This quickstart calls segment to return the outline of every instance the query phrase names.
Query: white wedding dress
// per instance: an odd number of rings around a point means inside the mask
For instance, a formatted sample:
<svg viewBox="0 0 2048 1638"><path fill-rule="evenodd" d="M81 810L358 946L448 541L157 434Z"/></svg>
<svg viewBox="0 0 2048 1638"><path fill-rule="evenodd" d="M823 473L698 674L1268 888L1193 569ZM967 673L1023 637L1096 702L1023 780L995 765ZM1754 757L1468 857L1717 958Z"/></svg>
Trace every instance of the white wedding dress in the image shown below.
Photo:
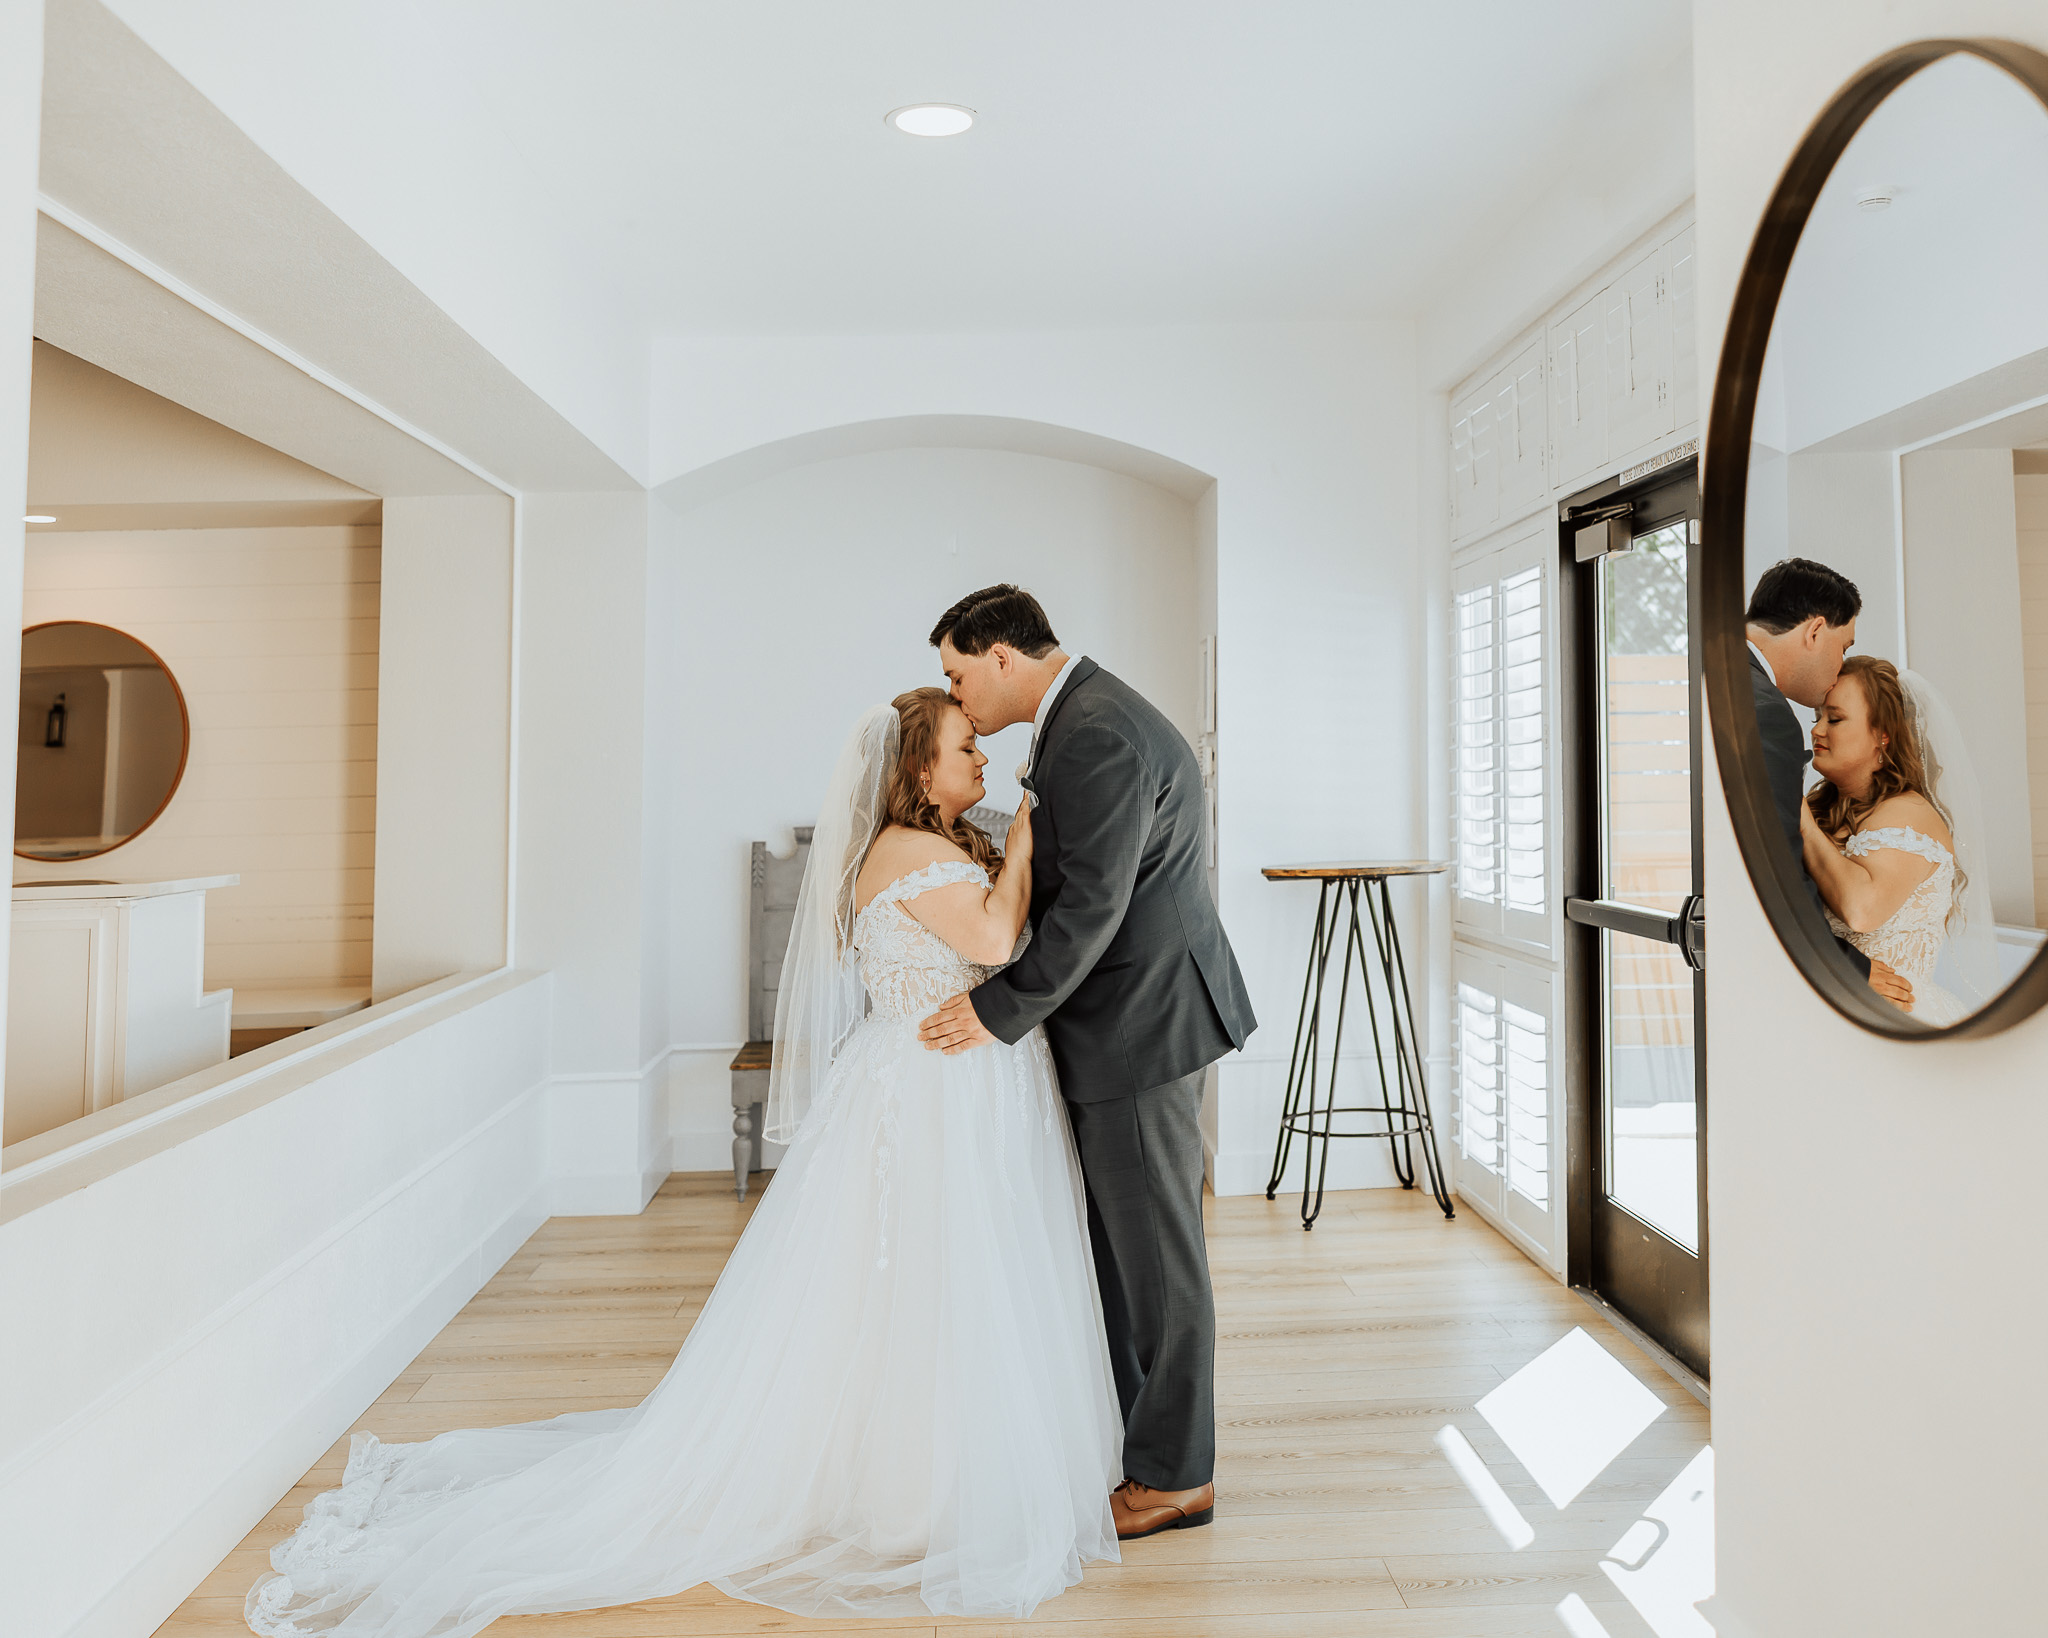
<svg viewBox="0 0 2048 1638"><path fill-rule="evenodd" d="M1846 857L1859 859L1879 850L1896 850L1930 860L1936 867L1885 922L1870 932L1854 932L1830 910L1825 911L1831 930L1871 959L1884 962L1907 979L1913 987L1912 1018L1929 1025L1944 1026L1958 1021L1975 1008L1934 979L1946 943L1955 881L1955 861L1947 848L1930 836L1908 827L1890 826L1854 834L1842 845Z"/></svg>
<svg viewBox="0 0 2048 1638"><path fill-rule="evenodd" d="M989 881L973 864L941 863L893 882L854 918L852 941L871 1008L846 1042L673 1367L641 1405L391 1445L357 1434L341 1488L317 1498L246 1601L248 1625L266 1638L467 1638L501 1615L593 1608L671 1595L701 1583L802 1616L926 1622L932 1614L1021 1616L1078 1580L1085 1563L1119 1556L1108 1497L1121 1476L1121 1427L1097 1300L1078 1162L1043 1035L947 1057L920 1046L918 1021L986 976L908 914L902 902L940 885Z"/></svg>

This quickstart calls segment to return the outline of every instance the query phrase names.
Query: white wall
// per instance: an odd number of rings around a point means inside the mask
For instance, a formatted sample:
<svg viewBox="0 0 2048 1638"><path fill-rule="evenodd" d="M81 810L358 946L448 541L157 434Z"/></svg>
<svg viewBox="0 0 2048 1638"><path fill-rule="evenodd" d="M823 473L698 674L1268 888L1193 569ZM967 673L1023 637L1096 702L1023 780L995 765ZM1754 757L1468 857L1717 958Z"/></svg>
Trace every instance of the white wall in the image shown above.
<svg viewBox="0 0 2048 1638"><path fill-rule="evenodd" d="M2028 729L2027 757L2031 780L2030 803L2034 846L2033 879L2036 916L2048 907L2048 472L2020 472L2014 481L2025 669L2025 702Z"/></svg>
<svg viewBox="0 0 2048 1638"><path fill-rule="evenodd" d="M1809 557L1833 566L1857 584L1864 603L1857 620L1856 650L1901 662L1907 654L1895 488L1896 467L1889 453L1799 453L1788 457L1788 522L1782 550L1761 559L1753 549L1748 555L1749 584L1769 565L1791 554Z"/></svg>
<svg viewBox="0 0 2048 1638"><path fill-rule="evenodd" d="M241 883L207 895L205 980L209 988L370 980L377 783L379 530L336 527L42 533L28 542L24 619L94 621L130 633L160 654L185 696L192 739L184 775L167 808L146 831L109 853L74 861L14 860L16 878L145 880L239 872Z"/></svg>
<svg viewBox="0 0 2048 1638"><path fill-rule="evenodd" d="M2037 1390L2048 1334L2035 1268L2039 1155L2048 1147L2048 1016L1986 1041L1901 1046L1861 1033L1821 1004L1791 966L1757 907L1720 801L1706 802L1708 894L1715 911L1709 983L1710 1203L1720 1591L1710 1611L1723 1638L1806 1638L1820 1633L1909 1638L1936 1631L2018 1633L2039 1625L2035 1562L2048 1520L2038 1474L2048 1457L2048 1407ZM1712 362L1752 230L1790 151L1833 90L1866 60L1913 36L1999 35L2048 48L2048 29L2034 0L1907 0L1877 8L1851 0L1696 0L1701 350Z"/></svg>
<svg viewBox="0 0 2048 1638"><path fill-rule="evenodd" d="M656 514L669 601L659 621L672 656L675 711L663 758L680 775L682 799L666 843L673 865L671 1012L677 1041L710 1048L687 1068L676 1116L683 1166L717 1167L729 1155L731 1111L723 1071L747 1030L745 981L749 846L757 838L786 853L792 825L812 823L824 781L857 713L915 686L945 686L927 635L939 614L966 592L1012 577L1038 595L1068 651L1090 655L1147 695L1193 740L1199 713L1197 612L1202 596L1194 503L1136 478L1077 463L991 449L905 449L818 462L682 512ZM986 739L988 802L1013 809L1021 794L1013 776L1028 747L1028 724Z"/></svg>
<svg viewBox="0 0 2048 1638"><path fill-rule="evenodd" d="M328 1053L283 1063L285 1043L10 1149L0 1187L0 1405L0 1623L9 1633L124 1638L152 1631L548 1215L545 1098L548 982L530 975L506 975L390 1004L382 1016L324 1026L320 1038L350 1037Z"/></svg>
<svg viewBox="0 0 2048 1638"><path fill-rule="evenodd" d="M1161 455L1215 478L1222 794L1219 902L1263 1025L1246 1051L1219 1068L1212 1176L1220 1193L1263 1188L1315 899L1310 890L1262 881L1259 866L1318 857L1410 856L1423 840L1422 573L1417 546L1415 348L1406 324L1302 324L970 335L665 340L655 354L654 477L661 483L764 445L830 428L899 417L995 415L1069 428ZM1382 1145L1341 1146L1330 1173L1333 1187L1385 1182L1389 1175ZM1404 895L1401 913L1419 930L1423 900ZM714 858L677 868L721 873L738 867ZM834 632L800 631L796 642L831 642Z"/></svg>
<svg viewBox="0 0 2048 1638"><path fill-rule="evenodd" d="M1853 430L2048 346L2048 312L2039 298L2039 268L2048 262L2048 124L2028 91L1988 64L1952 57L1898 88L1851 143L1818 201L1788 278L1773 351L1787 383L1787 448L1797 450L1847 433L1850 447L1872 448ZM1856 194L1874 183L1893 191L1893 205L1875 213L1858 208ZM1972 419L1974 408L1889 439L1896 444ZM2008 392L1983 408L2000 407L2043 390L2038 367L2029 390Z"/></svg>
<svg viewBox="0 0 2048 1638"><path fill-rule="evenodd" d="M1520 212L1474 227L1486 229L1457 264L1443 269L1418 324L1418 376L1425 392L1447 392L1549 311L1562 294L1594 276L1623 248L1652 230L1691 194L1693 173L1693 88L1689 51L1604 87L1602 97L1576 110L1550 109L1569 129L1555 144L1557 162L1542 185L1522 191ZM1425 490L1428 516L1444 506L1445 484Z"/></svg>
<svg viewBox="0 0 2048 1638"><path fill-rule="evenodd" d="M43 11L41 0L0 0L0 520L21 515L24 506L32 364L32 324L35 264L35 219L32 206L38 157ZM23 536L9 526L0 526L0 677L19 677ZM15 737L0 735L0 790L13 791L16 759ZM0 930L0 983L6 978L7 931ZM5 1020L0 1016L0 1062L4 1062Z"/></svg>
<svg viewBox="0 0 2048 1638"><path fill-rule="evenodd" d="M1908 657L1914 669L1934 680L1955 715L1975 772L1982 801L1985 861L1994 916L2001 924L2034 925L2034 871L2022 611L2012 454L2006 449L1929 449L1906 454L1899 463L1904 521Z"/></svg>
<svg viewBox="0 0 2048 1638"><path fill-rule="evenodd" d="M644 781L649 499L643 493L529 494L521 501L515 954L518 965L553 971L551 1144L566 1212L638 1211L671 1169L664 1079L661 1060L643 1056Z"/></svg>
<svg viewBox="0 0 2048 1638"><path fill-rule="evenodd" d="M379 1000L457 970L492 968L507 960L513 638L513 506L501 494L391 497L384 508L382 622L375 743L378 774L373 994Z"/></svg>

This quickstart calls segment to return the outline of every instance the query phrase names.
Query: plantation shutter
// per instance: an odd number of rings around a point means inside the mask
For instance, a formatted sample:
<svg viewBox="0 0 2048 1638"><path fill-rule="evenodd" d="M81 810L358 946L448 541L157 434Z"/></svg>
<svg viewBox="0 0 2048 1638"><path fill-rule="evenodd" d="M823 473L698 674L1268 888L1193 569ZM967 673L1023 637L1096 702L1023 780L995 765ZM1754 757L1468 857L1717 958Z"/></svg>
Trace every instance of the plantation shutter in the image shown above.
<svg viewBox="0 0 2048 1638"><path fill-rule="evenodd" d="M1556 619L1553 528L1545 518L1499 545L1483 547L1453 571L1454 731L1454 919L1463 934L1550 956L1557 943Z"/></svg>
<svg viewBox="0 0 2048 1638"><path fill-rule="evenodd" d="M1517 959L1460 946L1454 957L1453 1075L1456 1092L1458 1190L1548 1268L1559 1268L1563 1244L1559 1206L1563 1185L1561 1059L1552 975Z"/></svg>

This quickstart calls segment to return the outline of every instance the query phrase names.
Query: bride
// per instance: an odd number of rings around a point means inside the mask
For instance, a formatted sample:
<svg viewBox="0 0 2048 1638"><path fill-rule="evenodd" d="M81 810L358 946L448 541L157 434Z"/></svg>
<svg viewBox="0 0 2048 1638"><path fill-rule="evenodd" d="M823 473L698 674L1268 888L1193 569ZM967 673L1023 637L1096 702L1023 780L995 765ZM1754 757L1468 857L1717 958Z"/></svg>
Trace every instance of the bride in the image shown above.
<svg viewBox="0 0 2048 1638"><path fill-rule="evenodd" d="M1999 985L1988 885L1974 839L1979 835L1976 786L1952 714L1924 678L1871 656L1846 658L1812 729L1813 769L1822 778L1808 793L1801 812L1804 863L1821 893L1833 931L1911 980L1914 1018L1934 1026L1952 1024L1985 1004Z"/></svg>
<svg viewBox="0 0 2048 1638"><path fill-rule="evenodd" d="M982 757L966 719L941 690L922 687L864 714L841 758L816 828L778 998L767 1135L789 1150L671 1370L640 1405L390 1445L356 1434L341 1488L316 1499L246 1600L247 1624L266 1638L467 1638L504 1614L570 1611L668 1596L700 1583L799 1615L926 1620L933 1614L1022 1616L1078 1580L1085 1562L1119 1557L1109 1498L1121 1475L1121 1424L1100 1316L1075 1149L1042 1033L949 1057L920 1047L918 1021L1013 957L1028 936L1031 838L1027 799L1001 851L960 816L982 796Z"/></svg>

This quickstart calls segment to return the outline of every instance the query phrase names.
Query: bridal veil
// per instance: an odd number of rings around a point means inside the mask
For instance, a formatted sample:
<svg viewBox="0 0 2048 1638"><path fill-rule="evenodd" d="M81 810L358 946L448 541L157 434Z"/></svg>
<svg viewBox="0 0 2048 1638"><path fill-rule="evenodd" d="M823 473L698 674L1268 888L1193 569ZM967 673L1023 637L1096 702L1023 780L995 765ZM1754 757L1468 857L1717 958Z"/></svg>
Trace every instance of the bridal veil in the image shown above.
<svg viewBox="0 0 2048 1638"><path fill-rule="evenodd" d="M769 1141L787 1145L825 1092L834 1060L866 1013L866 997L852 946L856 881L867 852L885 820L887 784L900 752L900 720L894 706L878 705L865 710L841 752L819 810L777 990L765 1135Z"/></svg>
<svg viewBox="0 0 2048 1638"><path fill-rule="evenodd" d="M1981 789L1958 719L1937 688L1923 675L1908 668L1899 674L1933 798L1950 826L1956 862L1964 877L1964 886L1947 925L1947 938L1935 976L1973 1012L1987 1003L2003 988L1990 888L1990 868L1985 844L1986 830Z"/></svg>

